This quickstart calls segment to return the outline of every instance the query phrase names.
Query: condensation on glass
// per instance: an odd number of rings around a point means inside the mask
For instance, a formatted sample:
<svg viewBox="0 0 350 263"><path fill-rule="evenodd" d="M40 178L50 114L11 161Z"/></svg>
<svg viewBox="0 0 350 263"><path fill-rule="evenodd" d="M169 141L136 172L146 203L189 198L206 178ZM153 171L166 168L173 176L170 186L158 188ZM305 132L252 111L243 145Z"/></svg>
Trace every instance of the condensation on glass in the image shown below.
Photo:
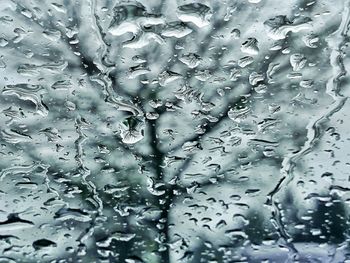
<svg viewBox="0 0 350 263"><path fill-rule="evenodd" d="M203 0L76 0L0 0L0 262L38 262L215 263L246 262L350 262L349 226L350 180L349 70L349 41L350 1L302 0Z"/></svg>

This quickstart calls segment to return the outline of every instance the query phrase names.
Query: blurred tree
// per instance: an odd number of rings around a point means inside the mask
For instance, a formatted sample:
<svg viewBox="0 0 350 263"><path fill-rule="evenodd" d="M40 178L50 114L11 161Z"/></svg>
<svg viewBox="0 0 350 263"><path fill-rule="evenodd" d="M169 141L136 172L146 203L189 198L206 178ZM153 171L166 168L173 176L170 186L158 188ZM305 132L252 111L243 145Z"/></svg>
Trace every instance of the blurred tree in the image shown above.
<svg viewBox="0 0 350 263"><path fill-rule="evenodd" d="M3 215L10 215L22 207L21 224L30 222L35 230L17 231L11 247L2 249L10 258L21 261L60 260L90 262L204 262L208 261L229 262L241 260L247 246L260 245L265 238L282 239L292 253L297 249L288 240L288 230L283 223L280 207L275 199L293 179L293 169L299 160L311 150L319 136L318 123L329 118L337 108L328 109L320 118L331 94L325 86L328 79L336 81L338 77L329 63L331 52L316 35L327 35L342 23L338 18L322 16L318 21L315 13L329 6L331 14L337 14L343 8L324 2L288 1L281 6L279 0L230 2L209 1L194 3L186 1L57 1L53 2L4 0L0 8L2 30L0 64L3 71L1 103L1 137L3 159L0 163L4 179ZM325 235L324 239L335 244L345 239L340 231L345 227L345 208L336 202L329 207L321 203L311 222ZM45 180L37 194L19 179L10 179L5 175L24 175L27 184L40 166L43 171L37 173ZM32 246L40 237L52 241L49 251ZM294 241L319 242L315 237L296 237ZM22 253L12 247L26 247ZM17 195L24 199L23 204L17 199ZM286 200L285 207L293 203Z"/></svg>

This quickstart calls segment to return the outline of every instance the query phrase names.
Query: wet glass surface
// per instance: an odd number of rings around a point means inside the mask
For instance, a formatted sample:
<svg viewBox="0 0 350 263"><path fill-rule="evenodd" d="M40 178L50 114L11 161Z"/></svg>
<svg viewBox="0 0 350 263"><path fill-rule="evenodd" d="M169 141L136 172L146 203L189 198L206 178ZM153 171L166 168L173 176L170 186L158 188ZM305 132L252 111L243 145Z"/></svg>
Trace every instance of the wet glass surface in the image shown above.
<svg viewBox="0 0 350 263"><path fill-rule="evenodd" d="M151 0L129 1L95 0L0 0L0 262L117 262L136 263L211 262L350 262L349 228L350 174L349 68L350 62L346 55L349 50L350 1L302 0L239 0L235 1Z"/></svg>

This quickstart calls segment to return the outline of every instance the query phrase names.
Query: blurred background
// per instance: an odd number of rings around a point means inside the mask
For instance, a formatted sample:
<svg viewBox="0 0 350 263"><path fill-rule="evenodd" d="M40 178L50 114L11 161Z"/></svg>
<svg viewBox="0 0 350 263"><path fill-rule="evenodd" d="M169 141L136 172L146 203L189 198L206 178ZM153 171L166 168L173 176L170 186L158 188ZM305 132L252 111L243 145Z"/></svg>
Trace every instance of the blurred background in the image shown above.
<svg viewBox="0 0 350 263"><path fill-rule="evenodd" d="M111 0L2 0L0 7L0 241L0 262L124 262L129 263L218 262L350 262L349 233L350 176L349 167L349 94L348 57L349 1L239 0L202 1L162 0L123 1Z"/></svg>

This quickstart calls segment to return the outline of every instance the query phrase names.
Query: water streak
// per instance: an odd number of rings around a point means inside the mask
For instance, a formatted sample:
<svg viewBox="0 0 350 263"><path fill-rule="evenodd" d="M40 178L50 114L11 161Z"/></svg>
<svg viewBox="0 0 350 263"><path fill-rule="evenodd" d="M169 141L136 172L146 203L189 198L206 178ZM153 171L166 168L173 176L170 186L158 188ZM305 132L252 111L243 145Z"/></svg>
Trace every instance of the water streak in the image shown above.
<svg viewBox="0 0 350 263"><path fill-rule="evenodd" d="M350 1L346 1L344 5L344 9L340 26L334 33L329 36L327 40L328 44L331 49L330 57L330 61L333 71L333 77L327 82L326 91L328 95L332 97L334 101L328 109L324 112L322 112L310 121L306 128L307 130L307 139L306 141L299 151L291 155L286 156L282 162L280 173L281 173L282 177L273 190L269 193L267 202L265 203L272 207L272 221L278 232L288 248L293 258L298 257L298 251L290 241L291 236L287 232L283 223L280 209L277 202L275 201L275 197L280 193L282 189L286 189L294 178L293 170L300 159L312 151L315 146L322 136L322 125L326 122L337 112L342 109L347 99L344 95L339 94L340 86L340 79L345 76L346 72L343 63L344 52L342 50L347 43L346 41L350 19L349 5Z"/></svg>

